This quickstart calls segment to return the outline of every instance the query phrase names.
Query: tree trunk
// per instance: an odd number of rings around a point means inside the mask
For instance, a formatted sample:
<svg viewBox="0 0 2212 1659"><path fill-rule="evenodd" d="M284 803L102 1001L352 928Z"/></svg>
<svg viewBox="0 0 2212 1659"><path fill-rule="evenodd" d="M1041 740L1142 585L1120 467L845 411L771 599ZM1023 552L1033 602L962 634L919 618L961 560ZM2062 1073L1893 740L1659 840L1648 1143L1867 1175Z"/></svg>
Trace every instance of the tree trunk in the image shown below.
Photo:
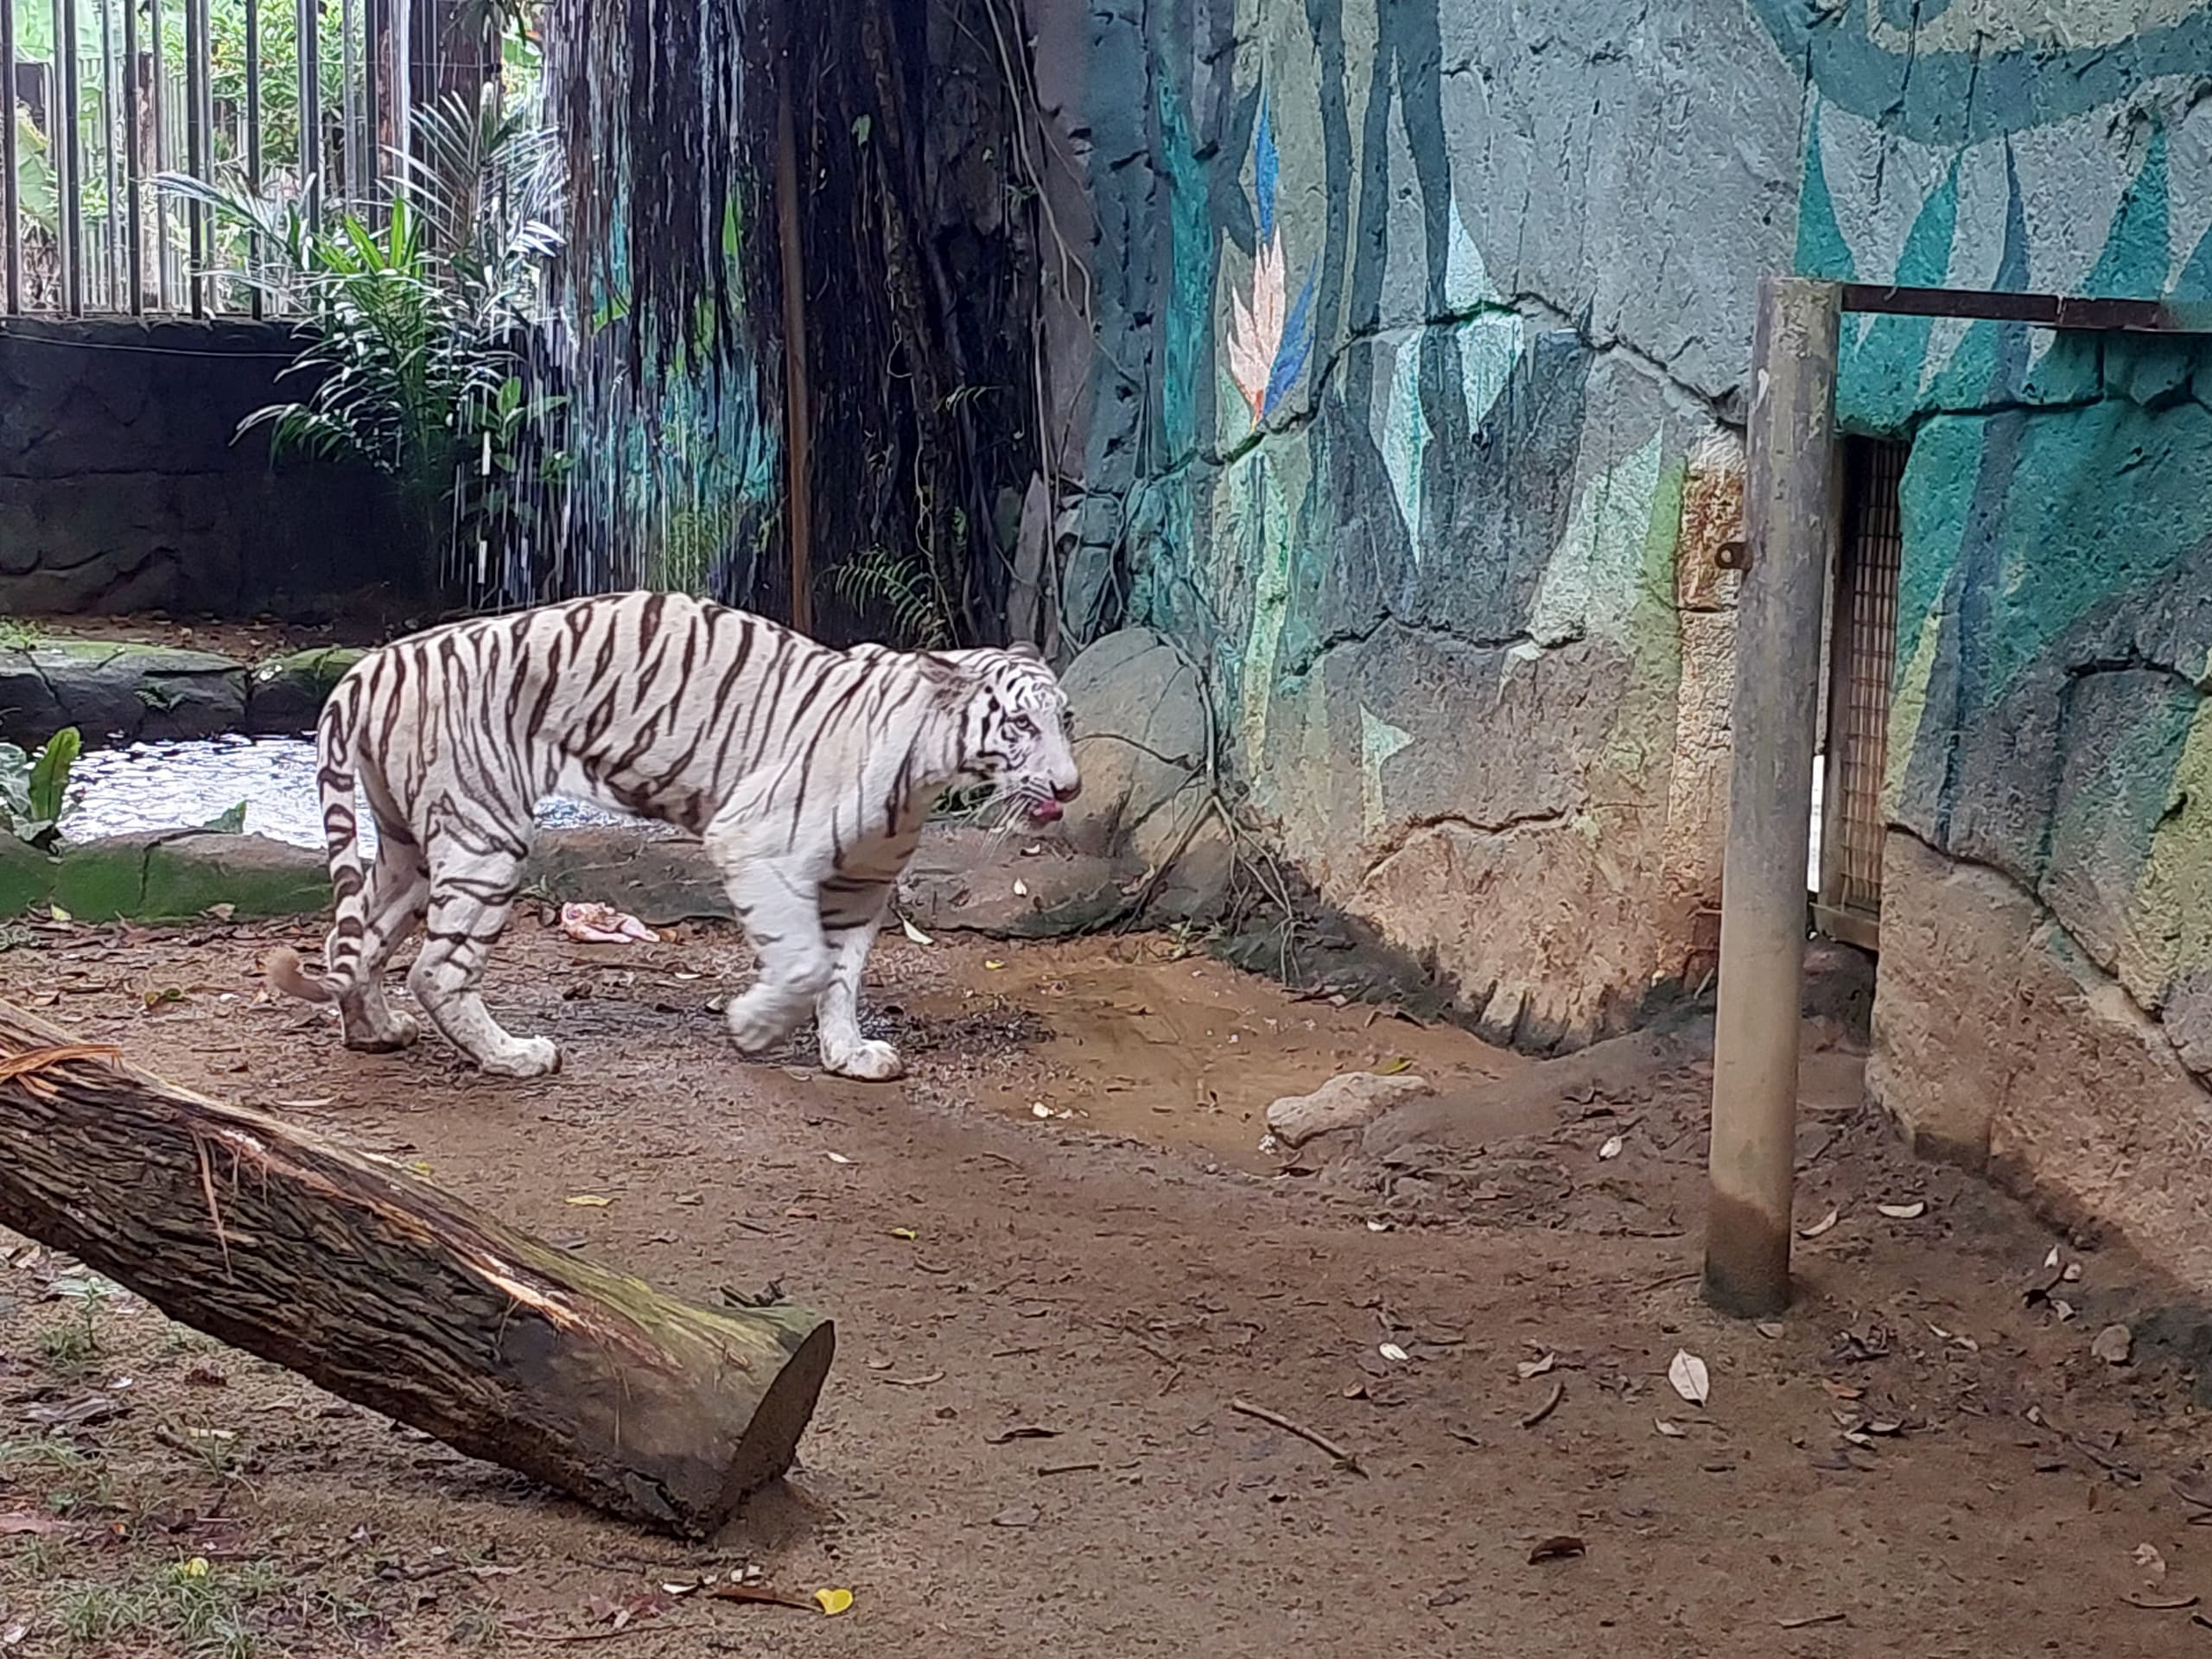
<svg viewBox="0 0 2212 1659"><path fill-rule="evenodd" d="M501 1224L401 1169L262 1114L200 1096L121 1062L111 1048L83 1043L0 1001L0 1224L75 1255L189 1325L295 1370L334 1393L621 1516L690 1536L713 1533L749 1493L787 1471L832 1361L834 1327L795 1304L715 1311L664 1295L636 1279L568 1254Z"/></svg>

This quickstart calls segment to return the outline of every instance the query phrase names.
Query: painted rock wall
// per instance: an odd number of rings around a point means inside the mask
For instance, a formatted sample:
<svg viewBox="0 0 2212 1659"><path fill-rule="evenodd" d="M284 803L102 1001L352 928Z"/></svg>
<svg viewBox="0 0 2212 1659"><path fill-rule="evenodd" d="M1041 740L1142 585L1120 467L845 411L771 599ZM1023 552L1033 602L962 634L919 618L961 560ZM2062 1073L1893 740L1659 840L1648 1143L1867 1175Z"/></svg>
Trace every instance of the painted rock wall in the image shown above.
<svg viewBox="0 0 2212 1659"><path fill-rule="evenodd" d="M1573 0L1525 15L1439 0L1192 0L1183 5L1038 6L1039 83L1081 176L1060 220L1089 230L1098 251L1088 308L1097 334L1071 416L1088 493L1071 525L1071 609L1125 588L1136 617L1179 639L1206 670L1225 751L1254 810L1325 894L1433 961L1500 1034L1542 1046L1624 1027L1653 988L1699 981L1711 968L1723 810L1732 588L1714 556L1736 532L1742 460L1736 427L1756 276L1791 258L1802 86L1766 26L1741 6L1634 9Z"/></svg>
<svg viewBox="0 0 2212 1659"><path fill-rule="evenodd" d="M1916 1135L2120 1229L2187 1284L2212 1287L2212 722L2205 701L2212 639L2212 349L2187 340L2069 336L1999 325L1875 320L1850 331L1840 396L1847 422L1911 440L1902 495L1905 541L1887 790L1883 938L1872 1088ZM1777 38L1811 68L1796 261L1808 272L1866 280L2212 301L2212 9L2200 1L1922 7L1916 33L1878 2L1837 29L1803 32L1776 3Z"/></svg>
<svg viewBox="0 0 2212 1659"><path fill-rule="evenodd" d="M1433 959L1503 1035L1572 1042L1624 1025L1650 990L1709 970L1724 805L1732 588L1713 556L1735 533L1752 289L1763 269L1912 283L2212 297L2211 8L2202 0L1724 0L1508 7L1472 0L1035 0L1037 85L1059 120L1054 222L1091 267L1058 322L1054 394L1085 492L1061 526L1076 623L1128 608L1180 641L1206 672L1225 753L1252 806L1325 893ZM2195 734L2212 603L2195 564L2212 531L2203 359L2171 345L2058 339L2025 327L1885 319L1847 325L1842 404L1851 429L1913 438L1891 815L1935 861L1900 858L1889 908L1913 912L1961 865L2000 873L2030 901L2018 940L2054 925L2175 1056L2191 1052L2182 1008L2202 999L2211 842L2185 782L2212 746ZM1891 940L1885 977L1942 979L1941 926L1925 945ZM1900 1114L1940 1058L1897 1048L1881 1071Z"/></svg>

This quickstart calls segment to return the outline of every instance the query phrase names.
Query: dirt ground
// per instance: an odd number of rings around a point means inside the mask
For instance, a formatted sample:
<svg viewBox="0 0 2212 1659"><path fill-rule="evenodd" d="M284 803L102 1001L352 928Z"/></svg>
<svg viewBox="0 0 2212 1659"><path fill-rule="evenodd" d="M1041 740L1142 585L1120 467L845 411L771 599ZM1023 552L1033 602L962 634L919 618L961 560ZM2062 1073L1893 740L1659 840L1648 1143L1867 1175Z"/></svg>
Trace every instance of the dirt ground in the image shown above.
<svg viewBox="0 0 2212 1659"><path fill-rule="evenodd" d="M346 1054L321 1012L260 996L258 952L304 930L19 931L0 960L0 992L167 1073L410 1161L503 1217L702 1299L772 1281L836 1318L840 1352L798 1471L709 1547L683 1547L610 1522L200 1338L29 1247L0 1268L0 1646L28 1654L449 1653L588 1641L627 1655L1205 1656L1948 1656L2211 1654L2212 1537L2188 1382L2145 1355L2114 1366L2090 1351L2122 1264L2074 1248L1972 1180L1908 1159L1859 1101L1856 1061L1831 1049L1808 1056L1803 1221L1840 1217L1800 1248L1804 1295L1789 1319L1760 1328L1717 1319L1695 1298L1704 1069L1595 1090L1452 1154L1404 1151L1389 1170L1260 1151L1266 1103L1347 1068L1409 1066L1474 1103L1529 1063L1366 1007L1298 999L1151 938L1028 946L887 939L874 963L874 1018L907 1046L912 1078L870 1087L730 1054L709 1001L742 982L747 954L728 931L690 929L656 947L582 949L521 921L495 957L491 996L515 1028L561 1039L565 1071L528 1085L478 1078L434 1041L392 1059ZM681 1594L706 1576L748 1573L794 1596L849 1590L840 1618ZM1364 1474L1229 1406L1242 1396L1353 1452ZM2031 1306L2022 1293L2054 1244L2082 1271ZM1703 1360L1711 1397L1700 1408L1668 1381L1678 1351Z"/></svg>

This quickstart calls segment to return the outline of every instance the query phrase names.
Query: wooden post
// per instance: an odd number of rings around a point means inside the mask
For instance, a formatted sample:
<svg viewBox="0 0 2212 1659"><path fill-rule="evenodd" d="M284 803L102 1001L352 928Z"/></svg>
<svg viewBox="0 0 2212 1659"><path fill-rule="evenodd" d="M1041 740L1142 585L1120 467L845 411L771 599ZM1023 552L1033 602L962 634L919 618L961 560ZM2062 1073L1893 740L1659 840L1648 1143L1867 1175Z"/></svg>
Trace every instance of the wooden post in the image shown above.
<svg viewBox="0 0 2212 1659"><path fill-rule="evenodd" d="M184 1322L474 1454L527 1474L611 1512L686 1536L713 1534L753 1490L788 1470L834 1356L832 1325L798 1305L710 1308L686 1302L508 1227L403 1170L263 1114L183 1090L0 1002L0 1224L75 1255Z"/></svg>
<svg viewBox="0 0 2212 1659"><path fill-rule="evenodd" d="M1704 1284L1707 1301L1744 1318L1772 1315L1788 1306L1802 969L1808 921L1807 878L1825 570L1838 512L1833 461L1840 296L1834 285L1796 277L1765 277L1759 285L1749 421L1745 572L1737 609L1730 813L1726 848L1710 1156L1711 1189Z"/></svg>
<svg viewBox="0 0 2212 1659"><path fill-rule="evenodd" d="M776 184L781 276L784 358L785 464L792 628L804 634L811 634L810 407L795 125L791 85L796 68L791 29L786 8L778 79Z"/></svg>

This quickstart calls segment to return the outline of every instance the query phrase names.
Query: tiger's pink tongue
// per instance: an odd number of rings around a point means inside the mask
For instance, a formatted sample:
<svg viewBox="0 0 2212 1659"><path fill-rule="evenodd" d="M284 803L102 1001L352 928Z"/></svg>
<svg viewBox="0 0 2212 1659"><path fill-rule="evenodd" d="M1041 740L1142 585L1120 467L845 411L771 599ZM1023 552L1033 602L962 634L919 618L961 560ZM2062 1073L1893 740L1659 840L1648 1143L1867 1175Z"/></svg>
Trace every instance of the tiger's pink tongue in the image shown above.
<svg viewBox="0 0 2212 1659"><path fill-rule="evenodd" d="M1030 803L1027 813L1033 822L1041 823L1049 823L1061 819L1065 814L1060 802L1048 798Z"/></svg>

